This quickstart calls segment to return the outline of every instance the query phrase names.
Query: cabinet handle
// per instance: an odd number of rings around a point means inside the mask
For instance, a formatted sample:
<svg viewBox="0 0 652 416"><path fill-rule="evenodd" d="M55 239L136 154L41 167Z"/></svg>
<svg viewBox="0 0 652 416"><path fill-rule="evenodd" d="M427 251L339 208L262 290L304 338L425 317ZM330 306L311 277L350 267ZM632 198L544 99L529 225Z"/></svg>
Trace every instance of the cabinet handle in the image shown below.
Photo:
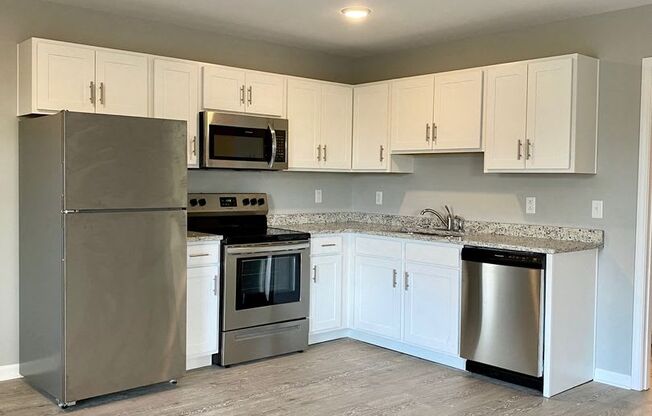
<svg viewBox="0 0 652 416"><path fill-rule="evenodd" d="M201 257L206 257L211 255L207 253L202 253L204 254L191 254L188 256L192 258Z"/></svg>
<svg viewBox="0 0 652 416"><path fill-rule="evenodd" d="M245 87L243 84L240 88L240 100L241 104L245 105Z"/></svg>
<svg viewBox="0 0 652 416"><path fill-rule="evenodd" d="M404 287L405 291L408 291L409 287L410 287L409 282L409 274L410 273L406 272L404 274Z"/></svg>
<svg viewBox="0 0 652 416"><path fill-rule="evenodd" d="M327 146L325 145L323 145L323 161L326 162L327 160Z"/></svg>
<svg viewBox="0 0 652 416"><path fill-rule="evenodd" d="M321 161L321 145L318 145L317 148L317 152L318 152L317 156L317 160L320 161Z"/></svg>
<svg viewBox="0 0 652 416"><path fill-rule="evenodd" d="M526 159L529 160L530 160L532 155L532 151L531 148L533 147L533 143L528 139L526 139Z"/></svg>
<svg viewBox="0 0 652 416"><path fill-rule="evenodd" d="M436 144L437 142L437 137L438 127L436 123L433 123L432 132L432 138L433 144Z"/></svg>
<svg viewBox="0 0 652 416"><path fill-rule="evenodd" d="M313 282L316 283L317 283L317 266L313 266Z"/></svg>
<svg viewBox="0 0 652 416"><path fill-rule="evenodd" d="M103 105L105 105L105 87L103 82L100 82L100 103Z"/></svg>
<svg viewBox="0 0 652 416"><path fill-rule="evenodd" d="M338 244L332 243L330 244L322 244L321 247L334 247Z"/></svg>
<svg viewBox="0 0 652 416"><path fill-rule="evenodd" d="M214 275L214 287L213 291L215 296L219 295L218 294L217 283L218 279L218 275Z"/></svg>
<svg viewBox="0 0 652 416"><path fill-rule="evenodd" d="M380 146L379 157L379 161L382 163L384 159L384 154L383 156L384 148L381 144Z"/></svg>
<svg viewBox="0 0 652 416"><path fill-rule="evenodd" d="M192 152L193 156L197 156L197 137L195 136L193 136L193 141Z"/></svg>
<svg viewBox="0 0 652 416"><path fill-rule="evenodd" d="M523 144L522 140L519 139L518 141L517 152L517 160L521 160L522 158L522 150Z"/></svg>
<svg viewBox="0 0 652 416"><path fill-rule="evenodd" d="M430 138L430 124L428 123L426 123L426 142L428 142L429 144Z"/></svg>
<svg viewBox="0 0 652 416"><path fill-rule="evenodd" d="M395 269L393 269L393 278L392 282L393 288L396 288L397 286L397 270Z"/></svg>
<svg viewBox="0 0 652 416"><path fill-rule="evenodd" d="M252 105L252 86L249 86L247 90L248 96L248 104L251 105Z"/></svg>
<svg viewBox="0 0 652 416"><path fill-rule="evenodd" d="M96 92L95 86L95 82L94 81L90 81L90 102L93 104L95 104Z"/></svg>

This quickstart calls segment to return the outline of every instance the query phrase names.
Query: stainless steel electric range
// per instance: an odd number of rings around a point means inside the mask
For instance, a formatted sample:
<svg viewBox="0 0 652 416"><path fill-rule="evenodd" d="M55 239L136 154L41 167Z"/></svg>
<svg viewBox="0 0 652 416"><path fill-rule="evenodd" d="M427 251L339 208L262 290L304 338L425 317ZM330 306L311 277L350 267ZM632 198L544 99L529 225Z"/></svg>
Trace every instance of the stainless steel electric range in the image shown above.
<svg viewBox="0 0 652 416"><path fill-rule="evenodd" d="M267 194L188 194L188 230L224 236L221 257L222 270L220 306L220 352L214 359L215 364L225 366L306 349L308 344L310 234L267 227L268 199Z"/></svg>

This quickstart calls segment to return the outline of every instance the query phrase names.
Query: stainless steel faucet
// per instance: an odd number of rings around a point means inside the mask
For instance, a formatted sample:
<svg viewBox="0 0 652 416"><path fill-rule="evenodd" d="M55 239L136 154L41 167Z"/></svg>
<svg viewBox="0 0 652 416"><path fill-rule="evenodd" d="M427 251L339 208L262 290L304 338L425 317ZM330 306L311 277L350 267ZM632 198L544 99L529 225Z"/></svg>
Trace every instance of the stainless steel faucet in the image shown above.
<svg viewBox="0 0 652 416"><path fill-rule="evenodd" d="M443 227L445 227L447 231L463 232L464 226L464 220L462 217L454 215L453 210L447 205L443 206L446 211L445 215L433 209L429 208L423 209L419 215L424 215L429 213L437 217Z"/></svg>

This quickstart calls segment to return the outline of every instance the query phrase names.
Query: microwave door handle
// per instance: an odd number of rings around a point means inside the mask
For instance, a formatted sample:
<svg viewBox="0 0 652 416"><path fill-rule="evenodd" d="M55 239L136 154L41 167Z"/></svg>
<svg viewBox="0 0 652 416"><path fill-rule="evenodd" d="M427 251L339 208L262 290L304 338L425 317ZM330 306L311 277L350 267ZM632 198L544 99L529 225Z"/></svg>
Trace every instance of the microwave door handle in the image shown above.
<svg viewBox="0 0 652 416"><path fill-rule="evenodd" d="M269 125L268 123L268 128L271 134L272 140L272 152L271 157L269 163L269 168L272 168L275 160L276 159L277 147L277 139L275 130L270 123Z"/></svg>

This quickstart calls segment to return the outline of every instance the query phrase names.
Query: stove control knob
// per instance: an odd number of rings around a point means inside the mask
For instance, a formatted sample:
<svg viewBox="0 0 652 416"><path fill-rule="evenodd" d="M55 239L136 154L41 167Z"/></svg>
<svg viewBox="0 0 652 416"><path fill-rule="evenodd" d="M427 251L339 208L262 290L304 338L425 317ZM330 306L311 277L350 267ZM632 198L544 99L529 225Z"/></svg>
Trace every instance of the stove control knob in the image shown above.
<svg viewBox="0 0 652 416"><path fill-rule="evenodd" d="M206 205L206 200L204 198L200 198L198 202L201 207L202 205L202 207Z"/></svg>
<svg viewBox="0 0 652 416"><path fill-rule="evenodd" d="M251 201L247 198L244 198L242 201L242 202L244 206L248 206L250 202Z"/></svg>
<svg viewBox="0 0 652 416"><path fill-rule="evenodd" d="M190 199L189 204L193 207L197 206L198 202L197 199L196 199L192 198L194 199Z"/></svg>
<svg viewBox="0 0 652 416"><path fill-rule="evenodd" d="M263 198L259 198L257 202L258 202L258 205L264 205L265 203L265 199Z"/></svg>
<svg viewBox="0 0 652 416"><path fill-rule="evenodd" d="M257 200L254 198L253 197L250 201L251 205L253 206L257 205Z"/></svg>

